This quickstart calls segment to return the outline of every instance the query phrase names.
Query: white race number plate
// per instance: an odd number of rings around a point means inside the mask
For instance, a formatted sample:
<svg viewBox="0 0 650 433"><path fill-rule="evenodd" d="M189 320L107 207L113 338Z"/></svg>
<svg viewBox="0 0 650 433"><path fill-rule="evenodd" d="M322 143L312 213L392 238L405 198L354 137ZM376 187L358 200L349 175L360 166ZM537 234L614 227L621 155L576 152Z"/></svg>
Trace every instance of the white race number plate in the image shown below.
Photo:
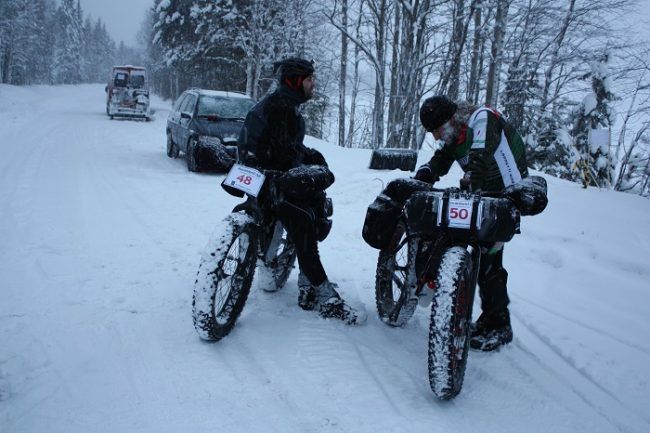
<svg viewBox="0 0 650 433"><path fill-rule="evenodd" d="M223 184L240 190L256 198L265 180L265 175L258 170L238 164L234 164L224 181Z"/></svg>
<svg viewBox="0 0 650 433"><path fill-rule="evenodd" d="M448 215L448 226L454 228L470 229L472 217L472 207L473 201L471 200L459 198L449 198Z"/></svg>

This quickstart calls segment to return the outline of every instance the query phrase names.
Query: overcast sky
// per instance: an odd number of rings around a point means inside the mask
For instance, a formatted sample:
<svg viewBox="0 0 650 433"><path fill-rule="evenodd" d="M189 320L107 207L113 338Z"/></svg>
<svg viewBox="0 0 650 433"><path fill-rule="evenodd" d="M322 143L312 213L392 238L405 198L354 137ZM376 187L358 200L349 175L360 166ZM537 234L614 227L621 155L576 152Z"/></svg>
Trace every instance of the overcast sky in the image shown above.
<svg viewBox="0 0 650 433"><path fill-rule="evenodd" d="M130 46L137 46L137 33L138 33L147 10L154 4L153 0L81 0L81 6L85 16L91 15L94 22L99 16L105 24L108 31L117 43L123 41ZM632 33L646 40L650 40L650 0L638 0L636 11L627 15L625 21L630 21L631 29L637 29Z"/></svg>
<svg viewBox="0 0 650 433"><path fill-rule="evenodd" d="M122 41L129 46L137 46L137 34L139 31L147 10L154 4L153 0L80 0L82 10L85 17L91 15L93 22L99 17L104 22L109 33L118 44Z"/></svg>

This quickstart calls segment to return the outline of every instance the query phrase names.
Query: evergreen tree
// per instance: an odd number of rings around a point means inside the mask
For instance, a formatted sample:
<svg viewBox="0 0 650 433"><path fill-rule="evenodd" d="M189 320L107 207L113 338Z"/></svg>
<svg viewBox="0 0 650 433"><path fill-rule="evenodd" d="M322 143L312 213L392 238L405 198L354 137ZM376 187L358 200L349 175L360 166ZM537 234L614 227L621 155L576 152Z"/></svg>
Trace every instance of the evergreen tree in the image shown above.
<svg viewBox="0 0 650 433"><path fill-rule="evenodd" d="M15 84L27 84L27 63L29 56L27 49L28 44L30 21L30 14L29 3L24 0L7 0L0 3L0 47L0 72L1 82Z"/></svg>
<svg viewBox="0 0 650 433"><path fill-rule="evenodd" d="M610 143L610 132L612 121L612 116L610 104L615 98L610 89L610 73L608 64L609 54L606 52L590 63L590 72L585 75L584 79L591 79L592 91L586 95L576 112L573 131L574 142L580 156L579 165L584 186L591 184L601 187L608 187L612 184L614 166Z"/></svg>
<svg viewBox="0 0 650 433"><path fill-rule="evenodd" d="M527 156L529 163L533 168L564 179L575 180L575 174L572 168L576 166L579 159L576 154L573 139L570 132L570 127L564 120L568 115L562 111L568 103L561 100L558 104L554 104L552 108L543 112L537 123L543 127L537 133L526 136L526 141L528 152Z"/></svg>
<svg viewBox="0 0 650 433"><path fill-rule="evenodd" d="M62 0L61 5L57 11L58 29L57 27L54 55L54 75L57 83L68 84L80 83L82 80L81 72L82 28L79 11L75 6L73 0Z"/></svg>
<svg viewBox="0 0 650 433"><path fill-rule="evenodd" d="M52 83L53 44L52 43L52 21L56 8L53 0L31 0L29 2L33 9L33 19L30 32L30 39L29 46L32 53L29 57L27 65L27 69L29 72L30 83Z"/></svg>
<svg viewBox="0 0 650 433"><path fill-rule="evenodd" d="M93 38L93 28L90 17L87 17L82 27L81 50L81 74L83 82L94 82L94 71L95 63L94 65L95 42Z"/></svg>

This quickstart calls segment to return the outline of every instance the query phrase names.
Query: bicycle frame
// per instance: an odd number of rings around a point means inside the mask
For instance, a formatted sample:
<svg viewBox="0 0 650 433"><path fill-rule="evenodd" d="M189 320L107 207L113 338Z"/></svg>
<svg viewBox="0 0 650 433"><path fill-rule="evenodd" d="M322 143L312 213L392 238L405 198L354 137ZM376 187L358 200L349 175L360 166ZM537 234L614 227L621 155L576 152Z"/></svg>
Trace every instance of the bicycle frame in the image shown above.
<svg viewBox="0 0 650 433"><path fill-rule="evenodd" d="M283 232L283 226L278 217L274 215L273 209L281 196L271 181L270 186L265 188L263 192L257 197L248 196L247 200L234 207L232 212L244 211L254 219L259 230L257 240L257 257L267 265L275 256L275 252L280 244Z"/></svg>

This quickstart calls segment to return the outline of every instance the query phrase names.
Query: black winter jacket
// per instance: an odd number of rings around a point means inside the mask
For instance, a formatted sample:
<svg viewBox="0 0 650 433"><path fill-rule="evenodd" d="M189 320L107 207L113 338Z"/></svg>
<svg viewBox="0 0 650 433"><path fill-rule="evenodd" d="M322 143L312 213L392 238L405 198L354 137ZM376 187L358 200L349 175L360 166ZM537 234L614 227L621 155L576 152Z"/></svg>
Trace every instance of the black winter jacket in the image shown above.
<svg viewBox="0 0 650 433"><path fill-rule="evenodd" d="M254 106L248 114L238 140L240 160L245 165L263 169L285 171L303 165L327 165L321 153L304 145L305 127L304 119L298 111L299 105L307 101L304 96L281 84L277 90L264 98Z"/></svg>

